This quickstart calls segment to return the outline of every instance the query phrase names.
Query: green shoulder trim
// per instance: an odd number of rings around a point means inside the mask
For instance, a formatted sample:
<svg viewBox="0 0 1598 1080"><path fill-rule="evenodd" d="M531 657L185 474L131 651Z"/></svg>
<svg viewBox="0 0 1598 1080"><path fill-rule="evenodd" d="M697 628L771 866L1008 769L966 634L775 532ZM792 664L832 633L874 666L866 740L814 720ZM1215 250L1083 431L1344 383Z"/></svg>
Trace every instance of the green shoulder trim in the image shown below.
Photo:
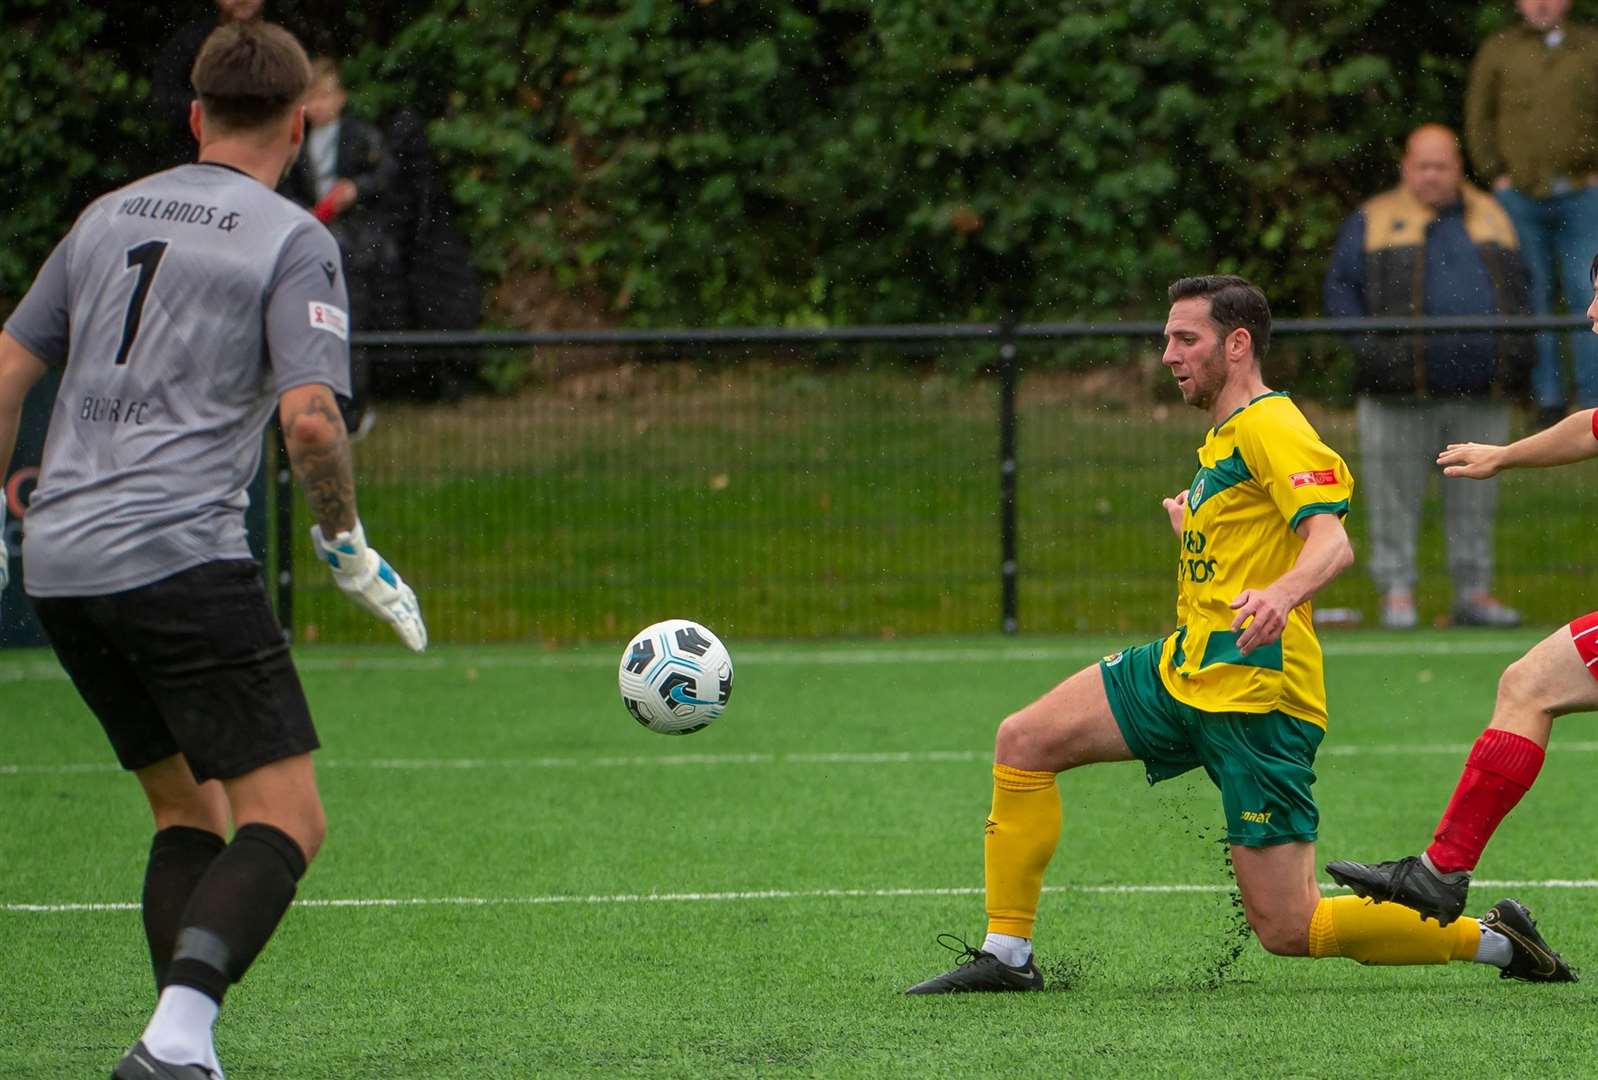
<svg viewBox="0 0 1598 1080"><path fill-rule="evenodd" d="M1215 425L1212 431L1218 432L1226 423L1252 405L1259 401L1274 397L1290 397L1290 393L1286 391L1270 391L1252 399L1234 411Z"/></svg>
<svg viewBox="0 0 1598 1080"><path fill-rule="evenodd" d="M1289 526L1290 531L1294 531L1303 520L1319 514L1331 513L1344 518L1349 510L1349 499L1344 499L1334 502L1324 502L1308 504L1298 509L1290 521Z"/></svg>
<svg viewBox="0 0 1598 1080"><path fill-rule="evenodd" d="M1223 491L1252 479L1252 475L1239 448L1235 448L1230 457L1219 462L1213 467L1200 466L1190 486L1188 504L1191 511L1196 514L1202 503Z"/></svg>
<svg viewBox="0 0 1598 1080"><path fill-rule="evenodd" d="M1229 664L1281 671L1283 663L1283 654L1280 640L1269 645L1257 647L1247 656L1241 654L1237 645L1237 631L1212 631L1208 638L1200 665L1200 669L1216 664Z"/></svg>

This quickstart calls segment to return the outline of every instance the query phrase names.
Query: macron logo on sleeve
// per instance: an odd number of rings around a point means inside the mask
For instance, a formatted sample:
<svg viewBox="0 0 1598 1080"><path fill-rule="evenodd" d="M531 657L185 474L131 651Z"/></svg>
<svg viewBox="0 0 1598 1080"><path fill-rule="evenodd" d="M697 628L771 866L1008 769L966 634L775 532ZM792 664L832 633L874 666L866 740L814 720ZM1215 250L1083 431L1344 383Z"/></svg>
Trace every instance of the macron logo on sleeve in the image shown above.
<svg viewBox="0 0 1598 1080"><path fill-rule="evenodd" d="M312 328L326 331L335 335L341 340L348 341L348 319L345 311L335 306L321 302L312 301L308 303L309 315L309 324Z"/></svg>
<svg viewBox="0 0 1598 1080"><path fill-rule="evenodd" d="M1332 486L1338 484L1336 470L1314 470L1289 474L1292 487L1296 489L1305 486Z"/></svg>

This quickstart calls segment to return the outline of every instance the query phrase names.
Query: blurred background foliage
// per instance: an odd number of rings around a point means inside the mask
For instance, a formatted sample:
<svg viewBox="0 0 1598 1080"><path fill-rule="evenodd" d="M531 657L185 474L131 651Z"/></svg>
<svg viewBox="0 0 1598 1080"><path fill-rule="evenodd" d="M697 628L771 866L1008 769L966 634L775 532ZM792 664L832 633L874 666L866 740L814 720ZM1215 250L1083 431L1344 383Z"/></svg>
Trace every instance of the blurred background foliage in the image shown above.
<svg viewBox="0 0 1598 1080"><path fill-rule="evenodd" d="M1468 63L1484 37L1515 18L1510 0L1427 5L1401 0L1087 0L1050 4L1012 0L581 0L556 4L441 0L267 0L266 14L299 33L312 51L344 59L354 112L379 120L404 105L421 110L481 268L498 288L494 320L504 325L570 322L572 309L601 324L640 326L845 323L1145 316L1162 312L1164 284L1180 274L1227 268L1266 282L1280 314L1315 314L1324 262L1339 221L1365 197L1392 185L1403 134L1423 120L1460 126ZM0 104L9 131L0 148L0 311L14 303L51 245L90 199L140 174L152 162L148 81L155 54L183 22L214 15L208 2L99 6L4 0ZM1575 18L1598 18L1598 0L1575 4Z"/></svg>

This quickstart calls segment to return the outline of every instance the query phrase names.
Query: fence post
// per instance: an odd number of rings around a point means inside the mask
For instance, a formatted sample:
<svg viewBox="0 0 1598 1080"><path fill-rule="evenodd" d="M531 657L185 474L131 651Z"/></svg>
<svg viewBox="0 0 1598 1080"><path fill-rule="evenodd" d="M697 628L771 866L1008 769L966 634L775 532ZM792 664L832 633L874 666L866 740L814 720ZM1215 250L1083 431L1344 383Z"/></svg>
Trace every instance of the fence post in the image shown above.
<svg viewBox="0 0 1598 1080"><path fill-rule="evenodd" d="M274 566L277 616L285 638L290 641L293 637L293 568L294 506L295 492L291 466L281 426L272 423L275 474L274 487L275 562Z"/></svg>
<svg viewBox="0 0 1598 1080"><path fill-rule="evenodd" d="M1018 376L1018 363L1013 316L1006 315L999 325L999 456L1000 464L1001 632L1014 635L1019 630L1018 611L1017 443L1016 401Z"/></svg>

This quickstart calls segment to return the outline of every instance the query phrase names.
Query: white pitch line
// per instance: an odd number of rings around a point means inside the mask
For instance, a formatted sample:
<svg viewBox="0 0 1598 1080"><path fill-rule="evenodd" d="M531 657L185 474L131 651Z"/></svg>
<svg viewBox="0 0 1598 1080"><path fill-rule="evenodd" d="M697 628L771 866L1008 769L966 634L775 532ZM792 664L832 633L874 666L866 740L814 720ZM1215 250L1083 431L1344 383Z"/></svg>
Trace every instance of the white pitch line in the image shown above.
<svg viewBox="0 0 1598 1080"><path fill-rule="evenodd" d="M371 759L317 758L318 768L411 771L462 771L536 769L840 765L931 764L984 762L991 759L991 749L876 752L843 752L700 754L641 756L462 758L377 758ZM1335 745L1319 750L1320 757L1443 755L1463 757L1472 745L1464 743ZM0 776L103 774L115 774L123 771L113 762L49 764L0 764ZM1598 753L1598 741L1554 742L1548 747L1551 753Z"/></svg>
<svg viewBox="0 0 1598 1080"><path fill-rule="evenodd" d="M976 661L1063 662L1095 657L1126 643L1120 639L1104 638L1100 643L1051 646L960 646L888 649L877 646L828 644L809 648L754 647L735 651L739 666L854 665L881 664L934 664ZM553 653L510 648L475 654L425 657L296 655L296 667L305 672L369 671L400 671L425 672L476 669L571 669L615 667L618 658L599 653ZM1520 639L1466 638L1448 641L1326 641L1323 646L1325 656L1432 656L1519 655L1529 643ZM54 661L0 664L0 682L65 681L66 675Z"/></svg>
<svg viewBox="0 0 1598 1080"><path fill-rule="evenodd" d="M708 892L631 893L603 895L560 894L517 897L468 897L354 898L297 900L294 907L310 909L343 909L465 907L587 906L666 903L719 903L784 900L914 898L953 897L983 895L982 886L914 888L838 888L803 890L772 889ZM1063 885L1045 886L1045 893L1111 895L1225 894L1236 889L1227 883L1159 883L1153 884ZM18 914L55 914L129 912L141 909L136 902L72 903L0 903L0 911ZM1473 883L1477 888L1598 890L1598 880L1545 879L1541 880L1481 880ZM1324 892L1344 891L1339 885L1321 883Z"/></svg>

